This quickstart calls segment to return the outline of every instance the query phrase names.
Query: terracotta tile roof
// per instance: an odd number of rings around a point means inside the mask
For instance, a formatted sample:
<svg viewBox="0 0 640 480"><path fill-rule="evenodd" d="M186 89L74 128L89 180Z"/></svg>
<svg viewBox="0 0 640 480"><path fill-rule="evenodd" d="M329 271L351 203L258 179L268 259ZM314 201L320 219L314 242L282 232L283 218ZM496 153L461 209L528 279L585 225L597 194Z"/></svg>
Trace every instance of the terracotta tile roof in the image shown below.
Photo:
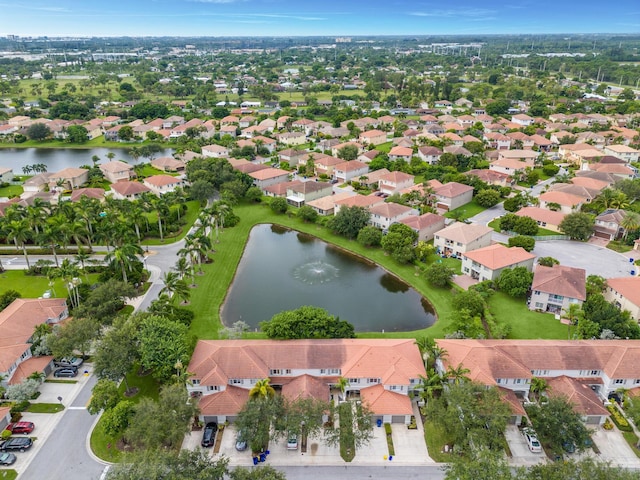
<svg viewBox="0 0 640 480"><path fill-rule="evenodd" d="M100 170L107 172L116 173L122 172L129 171L133 170L133 166L121 161L117 160L116 161L112 161L99 165Z"/></svg>
<svg viewBox="0 0 640 480"><path fill-rule="evenodd" d="M540 195L539 200L549 203L557 203L560 205L566 206L573 207L585 202L585 198L580 196L568 193L557 191L549 191Z"/></svg>
<svg viewBox="0 0 640 480"><path fill-rule="evenodd" d="M182 183L182 179L168 175L164 175L160 174L161 175L155 175L145 178L144 182L154 186L160 186L173 185Z"/></svg>
<svg viewBox="0 0 640 480"><path fill-rule="evenodd" d="M595 190L601 191L606 188L610 185L608 182L592 178L586 177L575 177L570 180L573 184L583 186Z"/></svg>
<svg viewBox="0 0 640 480"><path fill-rule="evenodd" d="M14 372L9 382L10 385L18 384L35 372L43 372L45 369L51 362L53 358L52 356L42 356L40 357L31 357L20 363Z"/></svg>
<svg viewBox="0 0 640 480"><path fill-rule="evenodd" d="M455 182L449 182L439 187L435 188L435 193L436 195L448 198L454 198L458 196L462 195L470 191L473 191L473 187Z"/></svg>
<svg viewBox="0 0 640 480"><path fill-rule="evenodd" d="M597 190L591 189L583 186L572 184L559 183L551 185L548 191L557 191L574 195L582 197L585 199L592 200L598 196L600 192Z"/></svg>
<svg viewBox="0 0 640 480"><path fill-rule="evenodd" d="M200 411L202 415L222 415L233 416L238 414L248 399L249 394L249 390L228 385L225 390L219 393L204 396L200 399L199 404Z"/></svg>
<svg viewBox="0 0 640 480"><path fill-rule="evenodd" d="M444 366L462 364L471 371L472 378L489 378L493 379L518 378L524 379L533 377L532 370L563 370L567 371L594 370L604 371L610 379L634 379L640 377L638 369L640 362L640 340L500 340L446 339L437 341L438 345L447 351L448 355L444 360ZM482 381L487 384L493 383Z"/></svg>
<svg viewBox="0 0 640 480"><path fill-rule="evenodd" d="M559 265L555 265L552 267L537 265L534 272L534 276L531 289L548 293L582 300L586 300L586 271L583 269Z"/></svg>
<svg viewBox="0 0 640 480"><path fill-rule="evenodd" d="M0 346L6 346L25 343L33 334L35 326L46 322L51 319L57 319L67 310L66 301L58 298L52 299L24 299L20 298L15 300L8 306L0 312Z"/></svg>
<svg viewBox="0 0 640 480"><path fill-rule="evenodd" d="M372 215L378 215L385 218L392 219L398 216L412 211L413 209L407 206L391 202L387 203L385 202L373 206L368 209Z"/></svg>
<svg viewBox="0 0 640 480"><path fill-rule="evenodd" d="M455 242L459 242L466 244L493 232L493 229L487 226L472 224L468 224L461 222L457 222L436 233L438 236Z"/></svg>
<svg viewBox="0 0 640 480"><path fill-rule="evenodd" d="M141 193L150 192L150 188L143 184L144 183L129 181L122 181L111 185L111 189L123 196L127 196L141 194Z"/></svg>
<svg viewBox="0 0 640 480"><path fill-rule="evenodd" d="M389 153L389 156L406 156L410 157L414 154L412 148L397 146L391 149Z"/></svg>
<svg viewBox="0 0 640 480"><path fill-rule="evenodd" d="M529 207L524 207L514 214L521 216L526 216L534 219L539 222L543 222L549 225L557 226L561 223L565 216L563 213L541 208L537 207L527 206Z"/></svg>
<svg viewBox="0 0 640 480"><path fill-rule="evenodd" d="M372 413L376 415L413 415L413 410L409 396L386 390L381 384L367 388L361 389L360 393L362 401L367 404Z"/></svg>
<svg viewBox="0 0 640 480"><path fill-rule="evenodd" d="M410 227L415 230L419 231L423 229L441 223L444 227L445 217L436 214L430 213L426 213L419 216L411 216L401 219L400 222Z"/></svg>
<svg viewBox="0 0 640 480"><path fill-rule="evenodd" d="M363 169L368 169L367 164L356 160L344 161L334 166L334 170L336 170L348 172L355 171Z"/></svg>
<svg viewBox="0 0 640 480"><path fill-rule="evenodd" d="M628 175L630 176L634 174L633 170L625 165L617 164L590 164L589 167L592 171L602 172L614 174Z"/></svg>
<svg viewBox="0 0 640 480"><path fill-rule="evenodd" d="M367 208L373 205L385 202L383 198L373 195L369 195L367 196L358 194L358 195L348 197L344 199L335 202L336 205L344 206L347 207L358 206Z"/></svg>
<svg viewBox="0 0 640 480"><path fill-rule="evenodd" d="M408 385L410 379L424 373L424 366L419 352L412 339L331 339L329 340L292 340L288 341L266 340L201 340L197 344L189 365L188 370L194 373L194 378L201 380L201 385L214 385L227 384L229 379L236 378L249 379L269 378L270 369L277 368L299 370L341 368L341 375L346 378L380 378L383 383Z"/></svg>
<svg viewBox="0 0 640 480"><path fill-rule="evenodd" d="M463 173L464 175L469 176L475 176L479 179L485 182L489 183L497 181L499 182L506 181L511 181L512 177L508 174L492 170L486 169L473 169Z"/></svg>
<svg viewBox="0 0 640 480"><path fill-rule="evenodd" d="M514 247L508 248L501 244L495 244L462 254L466 257L492 270L504 268L523 262L534 259L535 255L527 251L521 247Z"/></svg>
<svg viewBox="0 0 640 480"><path fill-rule="evenodd" d="M381 181L394 183L396 184L405 182L409 181L413 182L415 177L413 175L399 171L392 171L380 177Z"/></svg>
<svg viewBox="0 0 640 480"><path fill-rule="evenodd" d="M613 289L635 305L640 306L640 277L623 277L619 278L611 278L607 279L607 285Z"/></svg>
<svg viewBox="0 0 640 480"><path fill-rule="evenodd" d="M586 416L603 415L609 416L608 410L603 406L602 402L588 384L567 376L559 376L561 377L550 378L547 380L548 388L548 395L551 397L561 396L567 398L569 402L573 405L574 410L578 413Z"/></svg>
<svg viewBox="0 0 640 480"><path fill-rule="evenodd" d="M303 183L299 180L295 180L288 182L283 182L265 187L263 191L279 196L285 196L288 188L290 188L293 186Z"/></svg>
<svg viewBox="0 0 640 480"><path fill-rule="evenodd" d="M325 211L329 210L335 207L336 202L340 200L354 196L352 192L342 192L340 193L320 198L312 201L306 202L307 205L311 206L320 210Z"/></svg>
<svg viewBox="0 0 640 480"><path fill-rule="evenodd" d="M321 191L327 189L332 188L331 184L327 182L322 182L309 181L305 182L302 182L299 184L291 186L290 189L295 192L302 193L309 193Z"/></svg>
<svg viewBox="0 0 640 480"><path fill-rule="evenodd" d="M91 198L101 200L104 198L105 190L102 188L83 188L72 191L70 199L73 202L77 202L83 197Z"/></svg>
<svg viewBox="0 0 640 480"><path fill-rule="evenodd" d="M282 395L290 401L293 401L304 398L313 398L324 401L329 401L329 377L320 378L305 374L292 379L288 378L277 379L272 379L272 384L279 385L281 380L288 381L282 385ZM335 378L330 379L335 381Z"/></svg>
<svg viewBox="0 0 640 480"><path fill-rule="evenodd" d="M522 403L520 399L516 395L514 391L503 387L498 386L498 389L501 395L503 401L507 403L510 408L513 415L526 415L526 412Z"/></svg>
<svg viewBox="0 0 640 480"><path fill-rule="evenodd" d="M54 173L50 174L50 178L74 178L79 177L83 175L89 170L81 168L69 167Z"/></svg>
<svg viewBox="0 0 640 480"><path fill-rule="evenodd" d="M251 177L257 180L265 180L282 176L290 174L285 170L269 167L271 168L264 169L249 173Z"/></svg>

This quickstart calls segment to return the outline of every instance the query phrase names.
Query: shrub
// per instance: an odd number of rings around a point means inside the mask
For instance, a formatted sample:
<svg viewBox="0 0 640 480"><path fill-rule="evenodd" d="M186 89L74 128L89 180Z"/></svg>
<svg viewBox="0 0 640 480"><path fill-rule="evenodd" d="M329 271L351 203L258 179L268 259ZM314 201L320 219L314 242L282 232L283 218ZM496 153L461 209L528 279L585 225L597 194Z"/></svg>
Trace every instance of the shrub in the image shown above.
<svg viewBox="0 0 640 480"><path fill-rule="evenodd" d="M627 420L620 412L616 406L611 404L606 407L611 414L611 420L615 423L619 430L626 432L634 431L630 425Z"/></svg>
<svg viewBox="0 0 640 480"><path fill-rule="evenodd" d="M3 440L7 440L12 434L12 432L8 430L3 430L0 434L0 438Z"/></svg>

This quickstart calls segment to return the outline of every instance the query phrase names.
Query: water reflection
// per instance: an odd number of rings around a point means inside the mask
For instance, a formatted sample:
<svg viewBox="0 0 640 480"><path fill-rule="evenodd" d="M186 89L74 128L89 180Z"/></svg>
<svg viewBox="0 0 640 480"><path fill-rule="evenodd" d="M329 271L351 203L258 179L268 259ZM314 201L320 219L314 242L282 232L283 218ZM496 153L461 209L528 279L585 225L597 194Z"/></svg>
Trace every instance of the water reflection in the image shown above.
<svg viewBox="0 0 640 480"><path fill-rule="evenodd" d="M327 244L311 236L270 225L260 225L253 228L233 282L221 311L221 318L227 326L241 319L253 327L284 310L291 310L304 305L318 306L353 324L357 331L409 331L429 327L435 320L433 310L428 301L403 282L371 262Z"/></svg>

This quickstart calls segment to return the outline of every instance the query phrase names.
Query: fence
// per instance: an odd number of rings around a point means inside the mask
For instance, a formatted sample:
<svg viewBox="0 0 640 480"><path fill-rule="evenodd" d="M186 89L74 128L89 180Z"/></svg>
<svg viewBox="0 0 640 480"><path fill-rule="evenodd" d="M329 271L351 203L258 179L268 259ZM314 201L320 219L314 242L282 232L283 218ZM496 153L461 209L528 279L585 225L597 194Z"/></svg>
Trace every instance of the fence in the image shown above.
<svg viewBox="0 0 640 480"><path fill-rule="evenodd" d="M559 235L532 236L533 239L537 241L554 240L571 240L570 236L558 234ZM505 234L505 235L513 237L514 236L519 236L520 234L510 231L502 231L501 233Z"/></svg>

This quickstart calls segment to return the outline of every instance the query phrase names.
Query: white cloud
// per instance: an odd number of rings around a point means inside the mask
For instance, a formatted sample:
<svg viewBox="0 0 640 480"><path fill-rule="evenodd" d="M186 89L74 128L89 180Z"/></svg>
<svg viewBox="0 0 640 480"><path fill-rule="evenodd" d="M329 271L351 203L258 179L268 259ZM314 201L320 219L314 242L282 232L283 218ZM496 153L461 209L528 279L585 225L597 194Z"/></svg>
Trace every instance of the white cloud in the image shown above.
<svg viewBox="0 0 640 480"><path fill-rule="evenodd" d="M428 11L420 11L410 12L409 15L423 17L456 17L479 18L489 18L497 12L488 9L474 8L460 8L458 9L436 9Z"/></svg>

